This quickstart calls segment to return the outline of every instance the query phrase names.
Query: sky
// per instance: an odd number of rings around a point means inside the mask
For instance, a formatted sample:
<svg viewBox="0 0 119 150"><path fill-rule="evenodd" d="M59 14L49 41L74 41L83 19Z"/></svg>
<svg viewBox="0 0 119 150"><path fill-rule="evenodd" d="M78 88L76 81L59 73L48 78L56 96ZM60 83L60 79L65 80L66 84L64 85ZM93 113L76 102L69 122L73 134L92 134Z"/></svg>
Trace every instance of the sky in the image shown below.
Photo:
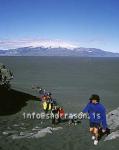
<svg viewBox="0 0 119 150"><path fill-rule="evenodd" d="M0 0L0 49L6 49L14 47L26 46L32 43L34 47L39 45L37 44L44 41L50 42L52 44L61 45L75 47L75 46L79 47L98 48L108 51L119 52L119 0Z"/></svg>

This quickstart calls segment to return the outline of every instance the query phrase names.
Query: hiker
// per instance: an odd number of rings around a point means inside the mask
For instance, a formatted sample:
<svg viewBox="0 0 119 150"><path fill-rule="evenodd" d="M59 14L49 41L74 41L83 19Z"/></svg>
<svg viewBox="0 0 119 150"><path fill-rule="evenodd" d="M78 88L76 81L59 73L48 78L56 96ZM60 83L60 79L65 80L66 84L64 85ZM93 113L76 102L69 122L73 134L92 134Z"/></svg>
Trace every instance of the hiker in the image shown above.
<svg viewBox="0 0 119 150"><path fill-rule="evenodd" d="M53 108L54 104L56 107L57 105L56 99L50 99L50 102Z"/></svg>
<svg viewBox="0 0 119 150"><path fill-rule="evenodd" d="M61 118L62 120L65 116L64 109L61 107L59 107L58 110L58 114L59 118L58 119L58 123L62 122L61 121Z"/></svg>
<svg viewBox="0 0 119 150"><path fill-rule="evenodd" d="M87 113L89 114L90 130L90 131L92 135L92 140L94 140L94 145L97 145L99 140L99 129L102 128L102 132L105 133L106 131L107 126L106 117L106 113L105 108L100 102L100 97L98 95L94 94L90 97L89 101L90 99L90 101L87 105L83 110L83 113Z"/></svg>
<svg viewBox="0 0 119 150"><path fill-rule="evenodd" d="M53 107L53 105L57 105L55 100L52 98L52 94L49 92L48 91L46 98L49 106L49 110L51 110Z"/></svg>
<svg viewBox="0 0 119 150"><path fill-rule="evenodd" d="M52 110L52 106L49 100L45 99L45 101L44 99L42 105L43 103L43 110L46 112L44 113L49 113L47 112Z"/></svg>
<svg viewBox="0 0 119 150"><path fill-rule="evenodd" d="M47 111L51 111L52 107L50 100L47 100Z"/></svg>
<svg viewBox="0 0 119 150"><path fill-rule="evenodd" d="M58 124L57 123L58 117L57 119L58 115L58 110L57 106L54 105L51 112L52 118L52 124L54 125Z"/></svg>
<svg viewBox="0 0 119 150"><path fill-rule="evenodd" d="M42 95L44 94L43 90L44 89L40 88L39 87L38 92L41 96Z"/></svg>
<svg viewBox="0 0 119 150"><path fill-rule="evenodd" d="M48 106L47 101L43 101L42 105L43 103L43 109L46 114L48 112L47 108Z"/></svg>

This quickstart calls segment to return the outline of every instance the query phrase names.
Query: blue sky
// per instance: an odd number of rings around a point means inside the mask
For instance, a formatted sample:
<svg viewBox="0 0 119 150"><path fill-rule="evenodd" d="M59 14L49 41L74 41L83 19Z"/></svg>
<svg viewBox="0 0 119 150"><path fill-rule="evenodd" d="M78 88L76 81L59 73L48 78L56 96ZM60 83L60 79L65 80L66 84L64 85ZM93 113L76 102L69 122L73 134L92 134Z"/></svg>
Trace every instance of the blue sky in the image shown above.
<svg viewBox="0 0 119 150"><path fill-rule="evenodd" d="M4 45L8 42L18 39L19 41L25 39L26 41L30 39L44 39L55 40L57 39L75 44L82 47L91 47L100 48L109 51L119 52L119 0L0 0L0 47L4 40Z"/></svg>

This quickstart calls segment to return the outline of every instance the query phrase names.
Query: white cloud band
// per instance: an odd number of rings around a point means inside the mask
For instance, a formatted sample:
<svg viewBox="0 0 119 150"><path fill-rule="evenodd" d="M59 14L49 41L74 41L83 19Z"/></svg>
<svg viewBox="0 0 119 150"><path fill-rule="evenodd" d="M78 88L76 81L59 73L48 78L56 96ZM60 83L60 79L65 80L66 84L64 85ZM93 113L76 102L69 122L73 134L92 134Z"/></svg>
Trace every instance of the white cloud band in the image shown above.
<svg viewBox="0 0 119 150"><path fill-rule="evenodd" d="M0 49L3 50L13 49L23 47L52 47L54 48L59 47L68 48L72 49L77 47L76 45L69 43L71 42L67 42L60 40L55 40L39 39L23 39L21 40L0 40Z"/></svg>

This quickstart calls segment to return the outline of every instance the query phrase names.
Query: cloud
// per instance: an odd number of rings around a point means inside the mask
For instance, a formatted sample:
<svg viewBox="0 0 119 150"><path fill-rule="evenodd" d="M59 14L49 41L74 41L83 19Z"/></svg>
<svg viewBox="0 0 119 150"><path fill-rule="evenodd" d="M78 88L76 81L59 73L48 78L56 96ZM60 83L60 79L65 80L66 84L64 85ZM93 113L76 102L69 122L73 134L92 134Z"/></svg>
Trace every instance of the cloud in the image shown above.
<svg viewBox="0 0 119 150"><path fill-rule="evenodd" d="M41 39L21 39L19 40L0 40L0 49L3 50L13 49L23 47L54 47L52 48L61 47L68 48L72 49L77 47L76 45L71 43L72 42L66 42L62 40L57 40Z"/></svg>

